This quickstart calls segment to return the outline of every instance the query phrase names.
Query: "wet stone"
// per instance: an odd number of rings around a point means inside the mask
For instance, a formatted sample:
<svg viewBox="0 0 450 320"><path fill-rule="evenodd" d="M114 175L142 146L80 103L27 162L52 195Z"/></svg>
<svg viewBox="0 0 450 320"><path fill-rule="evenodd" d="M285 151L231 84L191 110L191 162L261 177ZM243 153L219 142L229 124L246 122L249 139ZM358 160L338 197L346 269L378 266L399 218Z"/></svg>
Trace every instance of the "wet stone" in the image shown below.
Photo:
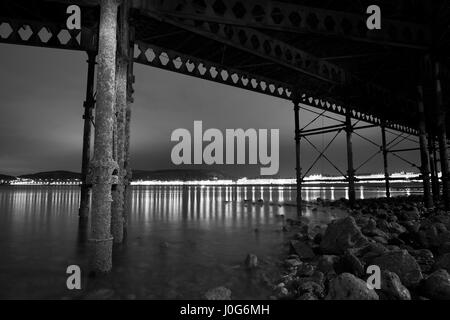
<svg viewBox="0 0 450 320"><path fill-rule="evenodd" d="M423 292L424 296L432 299L443 300L450 300L450 276L446 270L442 269L436 271L424 280L423 287Z"/></svg>
<svg viewBox="0 0 450 320"><path fill-rule="evenodd" d="M326 298L328 300L378 300L379 298L377 294L374 290L368 288L366 282L358 278L351 274L347 273L343 273L335 278L330 282L328 294Z"/></svg>
<svg viewBox="0 0 450 320"><path fill-rule="evenodd" d="M420 267L415 259L405 250L398 250L385 253L379 257L374 259L373 264L379 266L381 270L387 270L396 273L400 278L403 284L407 287L413 287L419 284L423 277Z"/></svg>
<svg viewBox="0 0 450 320"><path fill-rule="evenodd" d="M225 287L218 287L211 289L205 293L205 296L206 300L231 300L231 290Z"/></svg>

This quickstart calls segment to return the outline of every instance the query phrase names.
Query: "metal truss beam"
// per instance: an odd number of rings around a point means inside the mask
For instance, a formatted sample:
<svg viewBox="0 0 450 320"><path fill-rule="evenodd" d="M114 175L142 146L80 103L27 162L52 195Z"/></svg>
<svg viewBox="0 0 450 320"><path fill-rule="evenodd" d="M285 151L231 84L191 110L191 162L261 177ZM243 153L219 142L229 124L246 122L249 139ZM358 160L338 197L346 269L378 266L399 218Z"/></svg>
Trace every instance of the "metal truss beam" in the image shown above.
<svg viewBox="0 0 450 320"><path fill-rule="evenodd" d="M363 100L371 101L373 105L382 105L391 104L400 106L405 109L412 103L403 97L395 96L391 91L376 84L363 80L340 67L322 60L304 51L300 50L285 43L255 30L214 23L198 23L193 20L182 20L155 14L152 17L200 35L250 53L276 63L280 65L325 81L330 84L329 93L330 97L334 95L345 104L361 104ZM361 96L355 100L349 97L349 91L350 87L353 91L360 92ZM352 112L355 119L356 112Z"/></svg>
<svg viewBox="0 0 450 320"><path fill-rule="evenodd" d="M33 46L73 50L84 51L94 51L97 47L97 33L87 27L80 30L68 30L64 27L50 23L44 23L36 21L24 20L20 20L0 17L0 43L6 43Z"/></svg>
<svg viewBox="0 0 450 320"><path fill-rule="evenodd" d="M179 27L242 50L313 77L328 82L335 84L343 84L351 78L351 75L342 68L319 58L303 50L299 49L284 42L253 29L236 26L206 22L200 24L194 20L184 20L169 18L165 18L155 14L155 18L163 20Z"/></svg>
<svg viewBox="0 0 450 320"><path fill-rule="evenodd" d="M138 41L137 46L140 52L135 58L135 62L152 66L232 86L289 100L293 99L292 93L294 89L291 84L281 82L237 69L221 65L173 51L143 43ZM5 43L54 48L82 51L97 51L97 31L85 28L80 31L70 31L56 24L33 21L0 18L0 43ZM324 111L342 115L346 114L346 109L342 106L324 99L320 99L309 93L301 93L299 99L302 104L318 108ZM353 110L352 118L378 125L382 122L378 117ZM400 124L388 123L385 127L411 134L416 134L416 130Z"/></svg>
<svg viewBox="0 0 450 320"><path fill-rule="evenodd" d="M388 19L383 19L383 26L381 30L368 30L366 26L366 13L356 14L322 9L275 1L259 0L185 0L157 1L133 0L133 7L142 11L153 13L157 12L175 17L256 28L298 33L309 33L340 37L353 40L385 45L405 47L420 49L428 49L432 41L430 28L427 26Z"/></svg>
<svg viewBox="0 0 450 320"><path fill-rule="evenodd" d="M186 55L180 53L172 50L168 50L160 47L137 41L136 44L134 61L138 63L143 64L192 76L252 91L290 100L292 93L292 88L287 84L279 82L218 64Z"/></svg>
<svg viewBox="0 0 450 320"><path fill-rule="evenodd" d="M220 83L284 99L293 100L293 88L290 84L284 83L243 71L225 66L212 62L183 54L182 53L137 41L136 44L134 62L155 67ZM300 103L307 106L315 107L324 111L346 116L346 108L336 104L313 96L305 93L300 95ZM375 125L380 125L381 118L353 110L351 112L352 118L371 123ZM412 135L416 134L416 130L412 128L399 124L391 123L387 123L385 127Z"/></svg>

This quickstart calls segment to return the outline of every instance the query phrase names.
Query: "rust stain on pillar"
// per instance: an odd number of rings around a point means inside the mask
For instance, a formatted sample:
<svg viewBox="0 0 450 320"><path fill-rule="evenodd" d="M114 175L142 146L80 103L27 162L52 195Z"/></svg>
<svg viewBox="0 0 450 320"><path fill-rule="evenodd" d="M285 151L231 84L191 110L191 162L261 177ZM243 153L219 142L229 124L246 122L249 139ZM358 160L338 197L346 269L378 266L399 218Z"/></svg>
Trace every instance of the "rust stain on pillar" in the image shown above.
<svg viewBox="0 0 450 320"><path fill-rule="evenodd" d="M116 54L116 36L118 1L114 0L101 0L99 35L99 47L97 60L98 64L97 79L97 97L95 117L95 128L94 153L91 165L92 169L92 213L90 241L91 247L90 268L95 272L109 272L112 267L112 247L113 239L111 235L111 187L113 183L113 172L118 168L112 156L115 92Z"/></svg>

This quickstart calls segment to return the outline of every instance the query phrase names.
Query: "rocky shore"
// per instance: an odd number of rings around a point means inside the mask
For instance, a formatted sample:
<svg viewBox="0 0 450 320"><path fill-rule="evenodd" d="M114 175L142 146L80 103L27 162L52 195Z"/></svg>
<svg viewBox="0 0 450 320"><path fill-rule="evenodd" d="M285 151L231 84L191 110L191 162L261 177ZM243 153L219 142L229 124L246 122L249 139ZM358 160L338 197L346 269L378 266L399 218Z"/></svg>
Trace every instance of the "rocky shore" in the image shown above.
<svg viewBox="0 0 450 320"><path fill-rule="evenodd" d="M342 200L331 202L318 199L316 204L333 209L341 209L348 210L349 215L345 218L334 220L324 228L316 227L312 228L303 220L287 220L285 229L289 239L286 245L288 253L283 262L283 273L274 286L271 299L287 299L310 300L326 299L333 300L401 300L450 299L450 214L440 206L428 210L422 206L421 197L411 196L388 199L376 199L358 200L354 208L348 209L347 200ZM373 266L380 268L380 289L373 289L366 282L372 275Z"/></svg>

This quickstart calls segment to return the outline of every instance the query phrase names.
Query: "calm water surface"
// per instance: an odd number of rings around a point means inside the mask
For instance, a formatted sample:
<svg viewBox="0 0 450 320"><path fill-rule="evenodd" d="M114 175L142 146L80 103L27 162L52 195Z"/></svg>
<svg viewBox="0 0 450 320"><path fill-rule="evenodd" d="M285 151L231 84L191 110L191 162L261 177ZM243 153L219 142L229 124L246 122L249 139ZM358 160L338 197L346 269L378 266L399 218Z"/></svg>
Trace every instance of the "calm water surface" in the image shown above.
<svg viewBox="0 0 450 320"><path fill-rule="evenodd" d="M274 205L270 203L294 202L296 189L284 187L135 187L129 195L131 202L127 238L124 245L116 247L114 251L114 270L108 278L99 280L90 279L83 271L83 292L75 292L66 290L66 267L75 264L87 271L86 227L79 226L78 216L79 196L79 187L0 187L0 298L42 298L46 299L77 298L95 289L106 288L114 291L114 298L161 299L201 299L206 291L217 286L226 286L232 290L233 299L266 299L271 292L263 279L277 272L277 259L283 252L283 241L286 236L281 230L284 222L283 218L296 218L295 207ZM312 226L328 223L332 219L346 214L337 210L325 209L313 210L313 206L306 206L302 215L308 218ZM303 198L310 201L319 198L338 199L347 195L346 188L328 188L304 189ZM248 252L256 254L264 268L250 274L241 266ZM369 189L357 188L357 198L384 196L383 187ZM403 188L393 192L399 195L419 192L415 189ZM266 203L259 205L246 204L245 199L253 200L264 199Z"/></svg>

